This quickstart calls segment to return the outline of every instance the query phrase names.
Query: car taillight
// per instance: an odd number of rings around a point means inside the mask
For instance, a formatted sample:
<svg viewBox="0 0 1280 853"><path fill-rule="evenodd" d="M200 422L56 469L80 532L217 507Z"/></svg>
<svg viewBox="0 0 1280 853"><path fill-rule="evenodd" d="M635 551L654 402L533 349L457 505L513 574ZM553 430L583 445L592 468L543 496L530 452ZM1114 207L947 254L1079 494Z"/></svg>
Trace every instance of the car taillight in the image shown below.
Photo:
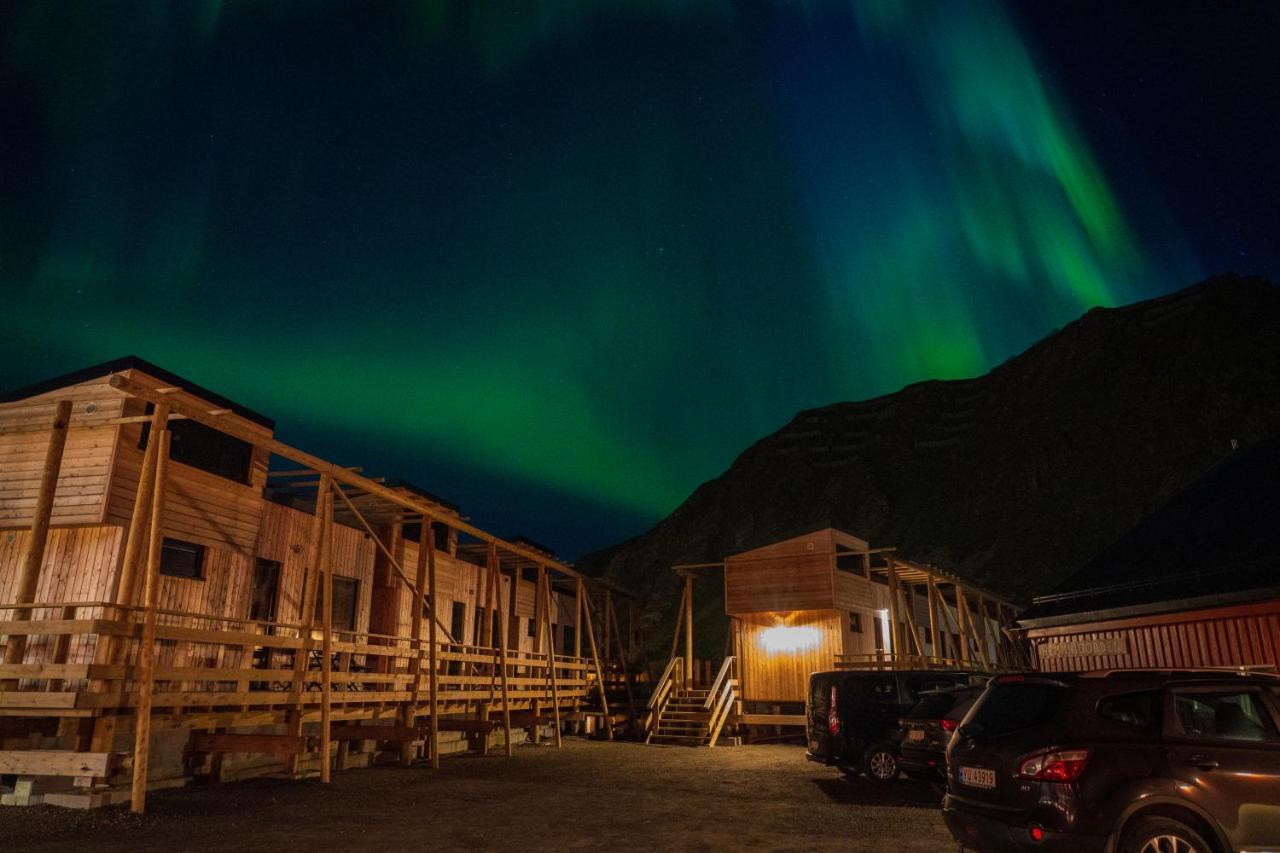
<svg viewBox="0 0 1280 853"><path fill-rule="evenodd" d="M945 732L954 732L958 727L958 721L944 717L940 722L941 729Z"/></svg>
<svg viewBox="0 0 1280 853"><path fill-rule="evenodd" d="M1040 781L1063 782L1075 782L1085 770L1090 754L1090 750L1063 750L1040 753L1023 758L1019 763L1017 775L1022 778Z"/></svg>
<svg viewBox="0 0 1280 853"><path fill-rule="evenodd" d="M828 719L828 729L830 734L835 735L839 734L841 722L838 713L837 707L838 693L837 688L834 684L831 689L830 701Z"/></svg>

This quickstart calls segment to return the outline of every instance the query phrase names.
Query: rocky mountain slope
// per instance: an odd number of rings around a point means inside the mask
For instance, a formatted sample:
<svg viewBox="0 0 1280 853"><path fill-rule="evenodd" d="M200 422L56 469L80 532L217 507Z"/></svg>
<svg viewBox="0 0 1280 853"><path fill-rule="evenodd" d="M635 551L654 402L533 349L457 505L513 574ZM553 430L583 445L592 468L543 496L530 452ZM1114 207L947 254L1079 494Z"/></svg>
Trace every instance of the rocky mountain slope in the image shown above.
<svg viewBox="0 0 1280 853"><path fill-rule="evenodd" d="M1096 309L983 376L965 381L925 381L884 397L800 412L789 425L749 447L722 476L702 485L670 516L637 538L585 558L584 568L615 579L657 603L673 598L672 563L711 561L826 522L1021 599L1051 588L1233 451L1280 432L1280 288L1256 278L1220 276L1165 297L1114 309Z"/></svg>

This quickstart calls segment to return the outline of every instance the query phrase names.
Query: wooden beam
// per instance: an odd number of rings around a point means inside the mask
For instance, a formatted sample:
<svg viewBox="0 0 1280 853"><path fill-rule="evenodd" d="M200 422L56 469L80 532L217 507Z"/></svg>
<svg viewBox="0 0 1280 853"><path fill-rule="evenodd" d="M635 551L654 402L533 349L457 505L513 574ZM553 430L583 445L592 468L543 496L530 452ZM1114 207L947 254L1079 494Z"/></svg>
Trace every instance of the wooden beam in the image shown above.
<svg viewBox="0 0 1280 853"><path fill-rule="evenodd" d="M556 653L552 623L552 593L550 584L546 582L546 571L545 566L539 566L538 570L539 580L539 585L545 598L543 610L544 618L542 625L545 630L547 642L546 648L548 680L550 684L552 698L554 725L554 740L557 748L562 747L562 740L558 683L555 662Z"/></svg>
<svg viewBox="0 0 1280 853"><path fill-rule="evenodd" d="M611 717L609 711L604 679L593 630L589 604L584 600L582 609L589 646L594 666L604 722L608 739L613 740L613 729ZM579 596L581 597L582 579L578 578Z"/></svg>
<svg viewBox="0 0 1280 853"><path fill-rule="evenodd" d="M16 587L14 604L27 604L35 601L40 573L46 550L57 482L60 472L72 407L71 400L61 400L56 405L44 462L30 533ZM3 663L16 664L23 662L27 641L27 634L10 633L7 639ZM28 621L31 615L31 609L18 609L11 612L10 621ZM17 688L17 681L0 682L0 690Z"/></svg>
<svg viewBox="0 0 1280 853"><path fill-rule="evenodd" d="M415 722L420 694L422 655L421 641L422 637L423 610L427 605L423 597L415 596L412 601L411 616L411 636L414 653L409 667L412 678L411 699L401 712L401 724L405 727L412 727ZM415 577L418 592L425 592L428 581L428 565L430 557L428 541L434 537L429 523L423 522L419 528L419 538ZM405 768L411 763L413 750L408 742L401 749L400 765ZM433 705L431 717L435 717L435 710ZM434 618L435 609L431 606L431 612Z"/></svg>
<svg viewBox="0 0 1280 853"><path fill-rule="evenodd" d="M428 555L428 587L430 599L430 611L433 617L429 626L429 694L431 710L429 721L430 729L430 738L429 743L431 764L434 769L439 769L440 763L439 747L438 662L437 621L435 617L437 612L438 592L436 569L435 538L431 523L428 519L423 519L420 529L420 549L426 548Z"/></svg>
<svg viewBox="0 0 1280 853"><path fill-rule="evenodd" d="M685 582L685 687L692 688L694 683L693 674L694 659L693 642L693 573L685 573Z"/></svg>
<svg viewBox="0 0 1280 853"><path fill-rule="evenodd" d="M458 530L487 543L493 543L509 553L523 557L535 563L544 562L551 569L566 577L580 578L581 574L566 564L549 558L546 554L499 538L454 516L444 513L439 506L415 495L402 493L345 468L295 448L234 421L212 417L198 406L175 399L169 399L172 411L300 465L322 473L328 472L339 483L355 486L371 494L423 516L427 520L443 521ZM140 399L155 403L167 399L164 395L143 384L119 374L114 374L109 381L113 387Z"/></svg>
<svg viewBox="0 0 1280 853"><path fill-rule="evenodd" d="M294 755L319 752L319 740L314 737L305 737L280 734L243 734L194 732L191 737L190 747L193 752L232 752L286 755Z"/></svg>
<svg viewBox="0 0 1280 853"><path fill-rule="evenodd" d="M929 572L926 577L926 592L928 611L928 617L930 636L931 656L935 658L944 658L938 632L938 620L935 593L935 582L933 574Z"/></svg>
<svg viewBox="0 0 1280 853"><path fill-rule="evenodd" d="M46 750L0 750L0 774L51 776L81 776L103 778L109 775L114 756L112 752L83 752L50 749Z"/></svg>
<svg viewBox="0 0 1280 853"><path fill-rule="evenodd" d="M156 603L159 581L159 567L163 536L162 522L171 436L170 431L166 428L149 434L149 440L158 444L151 509L146 571L143 581L143 628L137 657L138 663L136 676L138 693L135 715L135 732L131 790L131 810L141 815L145 810L149 756L156 647Z"/></svg>
<svg viewBox="0 0 1280 853"><path fill-rule="evenodd" d="M489 542L489 558L493 567L493 595L494 609L498 611L498 652L502 678L502 728L506 736L506 751L508 759L512 755L511 732L511 692L507 683L507 610L502 605L502 573L498 566L498 547L496 543ZM511 584L511 597L515 598L516 590L514 578Z"/></svg>
<svg viewBox="0 0 1280 853"><path fill-rule="evenodd" d="M898 578L893 554L889 553L886 557L887 575L889 583L889 606L891 653L895 661L902 654L901 641L901 634L898 615Z"/></svg>
<svg viewBox="0 0 1280 853"><path fill-rule="evenodd" d="M332 535L327 533L323 538L319 563L321 575L323 579L322 618L321 701L321 760L320 767L321 783L328 784L331 780L331 768L330 749L332 741L332 645L333 641L332 618L333 593L332 574ZM324 522L327 530L331 530L333 523L333 503L331 495L326 501L326 515Z"/></svg>
<svg viewBox="0 0 1280 853"><path fill-rule="evenodd" d="M308 667L311 648L311 628L314 623L315 593L320 574L320 562L324 539L331 533L327 523L328 505L331 501L330 490L324 487L318 494L310 526L300 614L297 621L301 627L299 631L299 647L294 651L293 672L289 694L291 708L287 713L287 728L290 735L300 737L302 732L303 716L300 705L304 678ZM298 767L297 755L286 760L286 773L296 774Z"/></svg>

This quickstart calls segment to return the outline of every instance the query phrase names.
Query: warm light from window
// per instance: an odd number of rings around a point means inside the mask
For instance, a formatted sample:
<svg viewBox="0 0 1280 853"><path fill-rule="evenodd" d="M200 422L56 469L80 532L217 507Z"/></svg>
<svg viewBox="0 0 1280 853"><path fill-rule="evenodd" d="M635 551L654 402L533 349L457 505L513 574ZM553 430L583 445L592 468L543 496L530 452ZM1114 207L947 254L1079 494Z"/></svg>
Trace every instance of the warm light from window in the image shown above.
<svg viewBox="0 0 1280 853"><path fill-rule="evenodd" d="M778 625L764 630L759 634L759 643L766 652L773 653L792 653L817 647L821 636L819 630L815 627Z"/></svg>

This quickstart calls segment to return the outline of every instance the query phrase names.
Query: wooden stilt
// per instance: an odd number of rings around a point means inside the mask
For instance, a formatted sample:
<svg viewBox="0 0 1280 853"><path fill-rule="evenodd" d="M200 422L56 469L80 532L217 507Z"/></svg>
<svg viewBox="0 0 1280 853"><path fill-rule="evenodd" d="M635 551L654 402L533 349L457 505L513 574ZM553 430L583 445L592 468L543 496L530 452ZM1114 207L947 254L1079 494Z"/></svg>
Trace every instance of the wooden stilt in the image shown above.
<svg viewBox="0 0 1280 853"><path fill-rule="evenodd" d="M694 654L693 641L693 572L687 572L685 576L685 671L686 687L690 688L694 686L693 679Z"/></svg>
<svg viewBox="0 0 1280 853"><path fill-rule="evenodd" d="M437 627L438 599L436 571L435 535L426 535L426 546L428 557L428 593L432 618L429 627L429 687L431 714L429 719L430 749L431 764L434 769L439 769L440 764L439 745L438 680L438 646ZM424 527L428 525L424 519Z"/></svg>
<svg viewBox="0 0 1280 853"><path fill-rule="evenodd" d="M494 589L495 608L499 613L499 662L504 731L505 735L505 753L509 758L513 753L507 662L507 640L506 611L501 602L501 592L500 571L496 544L489 543L489 559L491 575L491 583ZM514 584L510 595L515 596Z"/></svg>
<svg viewBox="0 0 1280 853"><path fill-rule="evenodd" d="M891 652L892 660L896 663L904 654L899 619L898 609L900 605L898 593L898 580L895 561L893 556L890 552L886 557L887 573L889 585L889 611Z"/></svg>
<svg viewBox="0 0 1280 853"><path fill-rule="evenodd" d="M615 630L614 637L619 656L619 661L622 668L624 684L627 696L630 714L630 731L635 732L639 723L638 713L633 690L629 662L620 631ZM606 598L607 605L615 627L619 624L616 611L611 596Z"/></svg>
<svg viewBox="0 0 1280 853"><path fill-rule="evenodd" d="M332 648L333 636L332 615L333 595L332 591L331 534L327 532L322 541L319 565L323 580L322 605L321 715L321 744L320 758L321 782L326 784L331 781L331 765L330 752L332 741ZM331 496L326 501L325 527L328 532L333 525L333 501Z"/></svg>
<svg viewBox="0 0 1280 853"><path fill-rule="evenodd" d="M604 678L593 630L589 604L583 600L582 613L596 676L597 687L599 695L606 733L609 740L613 740L613 727L606 694ZM583 585L582 578L577 579L579 598L583 596L582 589Z"/></svg>
<svg viewBox="0 0 1280 853"><path fill-rule="evenodd" d="M680 600L677 611L671 650L669 659L675 658L679 649L679 645L686 607L686 603L688 591L687 587L682 591Z"/></svg>
<svg viewBox="0 0 1280 853"><path fill-rule="evenodd" d="M423 620L424 600L415 594L412 600L411 621L411 636L414 655L410 660L411 688L411 698L408 704L401 712L401 725L409 729L415 724L420 695L423 651L421 645ZM429 519L423 518L420 524L418 551L415 576L417 592L421 593L425 590L428 579L428 564L430 558L428 540L433 538ZM411 763L413 748L410 743L404 743L401 748L400 765L405 768ZM434 618L434 606L430 610Z"/></svg>
<svg viewBox="0 0 1280 853"><path fill-rule="evenodd" d="M158 444L150 522L146 570L143 582L143 625L137 658L138 662L136 677L138 693L135 715L135 732L131 795L131 810L139 815L145 812L154 683L156 632L156 600L159 581L159 567L163 536L162 522L169 456L170 432L166 428L150 434L149 440Z"/></svg>
<svg viewBox="0 0 1280 853"><path fill-rule="evenodd" d="M299 636L299 647L294 651L293 676L290 686L290 709L287 713L287 732L294 737L300 737L302 732L302 694L312 646L312 628L314 624L316 591L321 573L321 556L324 541L330 532L326 521L330 512L332 478L326 472L321 478L309 533L304 586L297 623L302 626ZM291 753L286 758L286 773L297 774L300 758L299 753Z"/></svg>
<svg viewBox="0 0 1280 853"><path fill-rule="evenodd" d="M62 400L56 404L49 443L47 448L29 536L14 599L14 604L27 604L35 601L41 569L47 545L56 487L61 467L72 408L71 400ZM3 660L5 664L22 664L27 644L27 635L14 633L8 636ZM28 621L31 616L31 609L19 609L10 612L13 621ZM15 689L18 683L16 679L0 681L0 690Z"/></svg>
<svg viewBox="0 0 1280 853"><path fill-rule="evenodd" d="M110 600L123 604L128 604L141 598L135 591L139 556L145 552L146 544L145 536L155 482L155 471L158 443L148 440L144 453L136 489L133 509L123 552L116 575L113 579ZM154 407L148 435L151 436L166 428L170 408L163 403Z"/></svg>
<svg viewBox="0 0 1280 853"><path fill-rule="evenodd" d="M926 573L926 591L930 644L930 655L934 658L940 658L944 657L938 634L938 623L935 592L935 581L932 573Z"/></svg>
<svg viewBox="0 0 1280 853"><path fill-rule="evenodd" d="M545 598L543 610L544 618L542 626L546 633L547 669L552 698L555 746L558 748L562 746L562 740L558 683L555 664L556 652L552 628L552 606L553 600L550 583L547 581L545 565L538 568L541 589Z"/></svg>

